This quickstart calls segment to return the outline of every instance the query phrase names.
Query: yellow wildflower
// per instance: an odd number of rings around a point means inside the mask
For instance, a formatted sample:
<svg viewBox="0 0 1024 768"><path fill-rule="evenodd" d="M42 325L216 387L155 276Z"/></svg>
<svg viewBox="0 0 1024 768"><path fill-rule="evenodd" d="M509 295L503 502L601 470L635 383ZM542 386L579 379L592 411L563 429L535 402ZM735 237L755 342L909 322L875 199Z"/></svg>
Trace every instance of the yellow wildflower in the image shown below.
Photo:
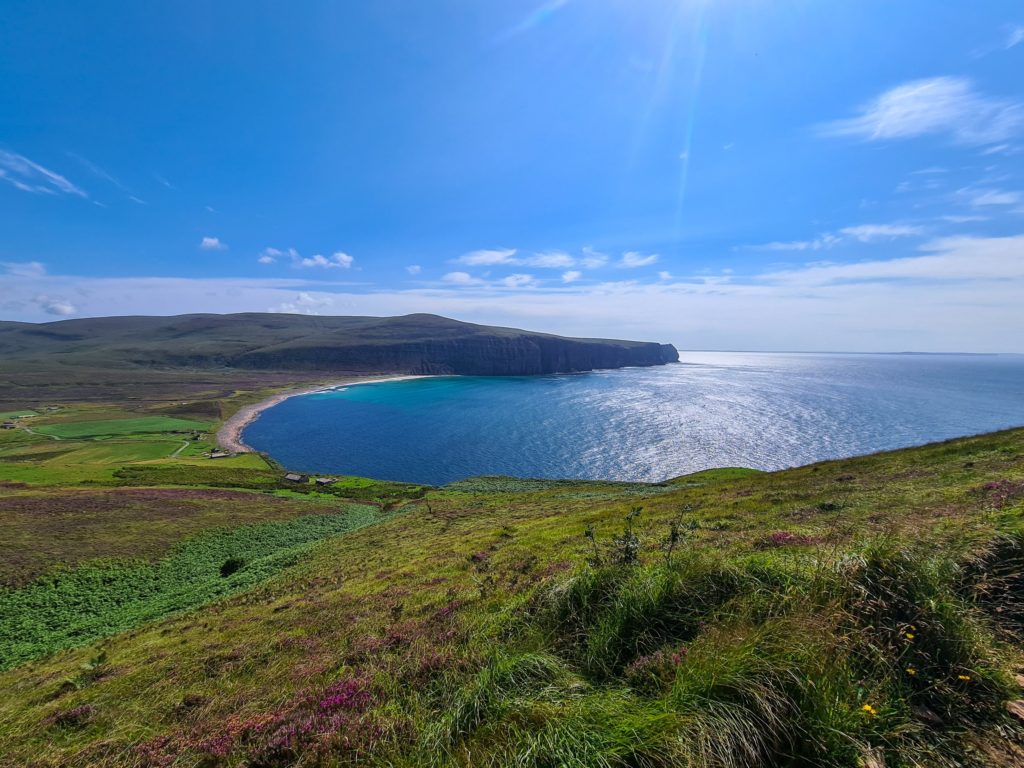
<svg viewBox="0 0 1024 768"><path fill-rule="evenodd" d="M962 681L970 681L971 679L969 675L958 675L958 679Z"/></svg>
<svg viewBox="0 0 1024 768"><path fill-rule="evenodd" d="M872 716L877 714L875 709L869 704L864 704L861 710Z"/></svg>
<svg viewBox="0 0 1024 768"><path fill-rule="evenodd" d="M913 640L915 636L913 633L906 633L905 636L908 641L909 640Z"/></svg>
<svg viewBox="0 0 1024 768"><path fill-rule="evenodd" d="M905 670L908 675L914 676L918 673L917 672L913 667L909 667Z"/></svg>

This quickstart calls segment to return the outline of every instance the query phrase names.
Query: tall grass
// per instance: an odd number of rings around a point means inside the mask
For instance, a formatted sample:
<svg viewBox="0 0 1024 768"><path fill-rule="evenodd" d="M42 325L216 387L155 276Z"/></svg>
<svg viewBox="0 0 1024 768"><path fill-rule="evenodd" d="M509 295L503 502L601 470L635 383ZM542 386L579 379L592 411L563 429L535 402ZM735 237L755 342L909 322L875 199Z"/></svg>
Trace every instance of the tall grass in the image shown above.
<svg viewBox="0 0 1024 768"><path fill-rule="evenodd" d="M1004 651L982 606L972 599L973 586L987 578L977 552L966 558L879 540L836 560L806 553L772 552L737 557L690 553L673 561L633 566L588 566L539 592L509 635L510 641L471 682L447 696L444 726L434 729L431 743L452 762L465 765L696 766L741 768L784 765L856 766L870 750L880 750L892 765L916 765L923 754L930 765L969 766L971 758L958 734L999 722L1002 703L1009 694ZM1020 578L1019 561L1000 565Z"/></svg>

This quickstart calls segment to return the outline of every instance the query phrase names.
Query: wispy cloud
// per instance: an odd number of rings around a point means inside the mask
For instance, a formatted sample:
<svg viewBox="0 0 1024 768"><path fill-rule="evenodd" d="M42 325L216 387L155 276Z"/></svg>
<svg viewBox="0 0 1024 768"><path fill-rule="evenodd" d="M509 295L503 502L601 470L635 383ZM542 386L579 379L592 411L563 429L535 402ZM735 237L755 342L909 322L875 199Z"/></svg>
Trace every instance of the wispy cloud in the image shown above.
<svg viewBox="0 0 1024 768"><path fill-rule="evenodd" d="M588 245L582 249L583 254L579 264L588 269L598 269L606 265L609 261L608 255L598 251Z"/></svg>
<svg viewBox="0 0 1024 768"><path fill-rule="evenodd" d="M527 15L522 21L500 34L497 39L499 42L522 34L541 25L552 17L562 8L568 4L570 0L548 0L542 3Z"/></svg>
<svg viewBox="0 0 1024 768"><path fill-rule="evenodd" d="M88 199L87 193L63 176L39 164L20 154L0 149L0 177L21 191L37 194L62 195L70 195Z"/></svg>
<svg viewBox="0 0 1024 768"><path fill-rule="evenodd" d="M1024 202L1024 195L1016 191L1011 191L994 188L978 188L966 187L957 191L957 196L973 207L983 207L1016 205Z"/></svg>
<svg viewBox="0 0 1024 768"><path fill-rule="evenodd" d="M481 249L464 254L458 258L454 259L454 263L462 264L468 266L490 266L515 263L513 259L518 250L514 249Z"/></svg>
<svg viewBox="0 0 1024 768"><path fill-rule="evenodd" d="M227 244L223 243L218 237L204 236L199 243L199 249L209 251L220 251L227 250L228 248Z"/></svg>
<svg viewBox="0 0 1024 768"><path fill-rule="evenodd" d="M560 251L548 251L550 252L537 253L531 256L523 258L519 261L522 265L542 268L563 269L575 265L575 259L567 253Z"/></svg>
<svg viewBox="0 0 1024 768"><path fill-rule="evenodd" d="M420 274L423 268L419 265L410 265L405 268L407 273L414 276Z"/></svg>
<svg viewBox="0 0 1024 768"><path fill-rule="evenodd" d="M940 217L940 219L947 222L956 224L969 223L988 221L989 217L981 215L945 215Z"/></svg>
<svg viewBox="0 0 1024 768"><path fill-rule="evenodd" d="M77 153L68 151L67 156L75 160L85 168L97 178L107 182L126 195L131 200L139 204L146 205L145 201L135 196L129 188L105 169L92 161Z"/></svg>
<svg viewBox="0 0 1024 768"><path fill-rule="evenodd" d="M1024 43L1024 25L1013 25L1008 30L1003 47L1007 50L1023 43Z"/></svg>
<svg viewBox="0 0 1024 768"><path fill-rule="evenodd" d="M20 262L5 262L0 263L6 274L13 276L26 278L41 277L46 275L46 269L44 265L38 261Z"/></svg>
<svg viewBox="0 0 1024 768"><path fill-rule="evenodd" d="M871 242L881 240L891 240L896 238L921 235L925 232L924 228L918 226L894 224L866 224L844 228L839 231L842 235L860 242Z"/></svg>
<svg viewBox="0 0 1024 768"><path fill-rule="evenodd" d="M810 240L778 241L748 247L753 250L776 251L817 251L828 250L847 242L869 243L906 237L923 235L926 231L923 227L903 224L865 224L841 228L838 233L826 232Z"/></svg>
<svg viewBox="0 0 1024 768"><path fill-rule="evenodd" d="M155 180L163 186L169 189L176 189L175 185L174 185L169 181L165 178L158 174L154 173L153 176Z"/></svg>
<svg viewBox="0 0 1024 768"><path fill-rule="evenodd" d="M562 282L567 284L575 282L581 279L583 275L582 271L574 270L563 272L561 278Z"/></svg>
<svg viewBox="0 0 1024 768"><path fill-rule="evenodd" d="M810 240L784 241L775 241L758 245L748 246L746 247L753 250L776 251L818 251L834 247L842 240L829 232Z"/></svg>
<svg viewBox="0 0 1024 768"><path fill-rule="evenodd" d="M976 91L969 78L948 76L911 81L890 89L863 106L856 117L832 121L817 127L824 136L860 138L867 141L910 138L928 135L945 135L959 144L982 145L1002 142L1024 130L1024 105L1017 101L984 95Z"/></svg>
<svg viewBox="0 0 1024 768"><path fill-rule="evenodd" d="M512 274L502 279L502 283L505 287L514 289L530 287L535 285L536 281L533 275L527 274Z"/></svg>
<svg viewBox="0 0 1024 768"><path fill-rule="evenodd" d="M762 274L759 279L769 282L793 284L804 286L821 286L854 281L863 282L901 280L955 280L1024 279L1024 261L1018 257L1024 247L1024 236L996 238L962 236L935 240L920 247L925 255L918 254L894 259L847 263L813 264L794 269Z"/></svg>
<svg viewBox="0 0 1024 768"><path fill-rule="evenodd" d="M624 253L617 265L626 268L637 268L652 265L659 260L658 254L654 254L644 255L638 252L632 251Z"/></svg>

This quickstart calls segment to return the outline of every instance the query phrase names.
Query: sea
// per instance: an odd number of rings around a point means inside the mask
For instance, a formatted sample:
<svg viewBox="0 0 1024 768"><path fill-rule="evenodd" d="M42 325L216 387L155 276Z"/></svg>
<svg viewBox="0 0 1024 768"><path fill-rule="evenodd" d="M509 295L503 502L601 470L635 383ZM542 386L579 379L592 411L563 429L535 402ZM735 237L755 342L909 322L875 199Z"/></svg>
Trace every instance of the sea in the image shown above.
<svg viewBox="0 0 1024 768"><path fill-rule="evenodd" d="M703 469L734 466L774 470L835 458L859 455L1024 425L1024 355L927 355L682 352L680 364L576 374L514 377L437 377L347 386L330 391L294 397L266 411L244 431L244 441L291 469L439 485L478 475L657 482Z"/></svg>

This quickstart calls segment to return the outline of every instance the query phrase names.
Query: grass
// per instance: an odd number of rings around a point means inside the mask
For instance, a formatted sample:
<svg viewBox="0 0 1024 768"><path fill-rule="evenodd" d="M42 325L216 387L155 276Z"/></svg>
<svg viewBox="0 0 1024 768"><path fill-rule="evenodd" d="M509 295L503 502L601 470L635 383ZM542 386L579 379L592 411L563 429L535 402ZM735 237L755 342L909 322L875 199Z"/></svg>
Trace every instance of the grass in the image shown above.
<svg viewBox="0 0 1024 768"><path fill-rule="evenodd" d="M8 420L34 416L38 415L35 411L29 410L17 410L0 413L0 420Z"/></svg>
<svg viewBox="0 0 1024 768"><path fill-rule="evenodd" d="M341 513L329 515L306 515L293 520L207 531L178 543L167 556L154 562L135 560L92 561L74 569L57 568L25 585L0 593L0 669L123 631L174 612L189 609L252 586L297 562L309 551L310 545L375 522L379 513L375 507L350 505Z"/></svg>
<svg viewBox="0 0 1024 768"><path fill-rule="evenodd" d="M731 468L700 473L657 485L479 478L436 489L347 478L328 489L283 484L278 470L218 464L187 456L128 464L59 464L59 457L10 460L59 447L61 441L0 443L0 478L53 466L49 484L0 485L3 532L30 559L0 598L0 648L11 668L0 674L0 753L11 765L62 766L622 766L859 766L870 755L882 755L887 766L1014 766L1024 763L1024 732L1003 710L1022 658L1024 556L1024 429L770 473ZM335 530L346 518L324 512L361 500L365 524Z"/></svg>
<svg viewBox="0 0 1024 768"><path fill-rule="evenodd" d="M138 435L160 433L185 433L208 430L209 423L163 416L150 416L138 418L108 419L76 422L63 422L35 427L36 432L66 439L77 439L93 437L104 437L126 435Z"/></svg>
<svg viewBox="0 0 1024 768"><path fill-rule="evenodd" d="M98 559L131 558L153 560L164 556L180 541L210 529L290 520L307 515L339 511L345 508L345 502L333 498L329 504L312 505L270 495L231 490L209 490L190 488L64 489L9 489L2 501L3 512L0 516L0 587L21 586L56 566L68 567Z"/></svg>
<svg viewBox="0 0 1024 768"><path fill-rule="evenodd" d="M218 459L216 465L197 466L183 465L140 465L124 467L115 472L116 479L127 486L169 485L192 486L199 485L212 488L242 488L282 493L291 496L338 498L385 503L394 503L422 497L428 488L420 485L342 476L333 485L321 486L311 482L295 483L284 480L284 472L278 470L258 469L241 466L227 466Z"/></svg>

